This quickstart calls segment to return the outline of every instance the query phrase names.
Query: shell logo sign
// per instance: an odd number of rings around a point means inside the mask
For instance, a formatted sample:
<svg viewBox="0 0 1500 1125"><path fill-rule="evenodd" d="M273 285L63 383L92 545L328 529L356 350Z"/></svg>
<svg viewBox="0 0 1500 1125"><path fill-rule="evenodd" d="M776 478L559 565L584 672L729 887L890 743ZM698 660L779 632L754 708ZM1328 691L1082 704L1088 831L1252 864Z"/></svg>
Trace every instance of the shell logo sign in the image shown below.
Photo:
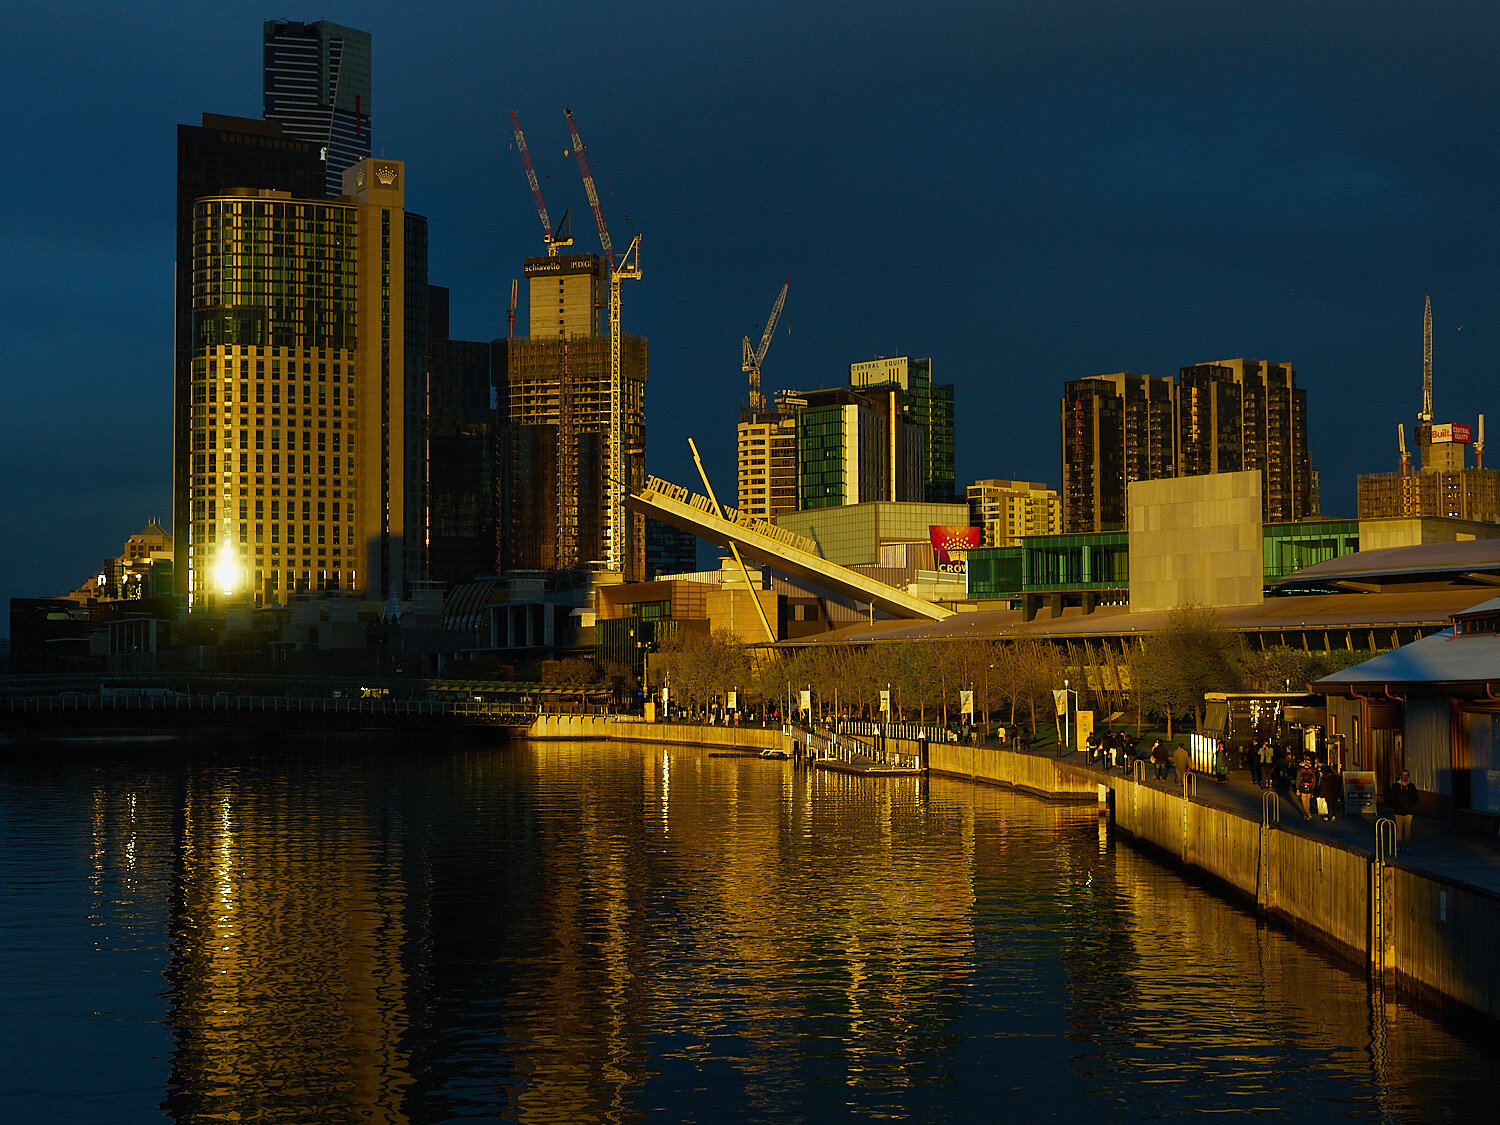
<svg viewBox="0 0 1500 1125"><path fill-rule="evenodd" d="M940 573L960 575L965 574L967 551L981 545L983 531L981 527L929 525L930 540L935 552L937 568Z"/></svg>

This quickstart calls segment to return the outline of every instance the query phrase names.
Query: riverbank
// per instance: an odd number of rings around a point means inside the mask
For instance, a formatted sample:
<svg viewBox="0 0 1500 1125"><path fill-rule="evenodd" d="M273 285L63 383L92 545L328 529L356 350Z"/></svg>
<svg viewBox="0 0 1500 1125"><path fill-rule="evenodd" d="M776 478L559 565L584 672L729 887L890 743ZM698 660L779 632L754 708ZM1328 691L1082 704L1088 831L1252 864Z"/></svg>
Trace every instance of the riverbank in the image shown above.
<svg viewBox="0 0 1500 1125"><path fill-rule="evenodd" d="M1416 854L1395 855L1388 845L1377 852L1373 822L1350 816L1335 822L1304 822L1282 795L1248 789L1248 783L1220 787L1206 781L1198 792L1106 772L1088 765L1085 756L930 742L925 758L931 774L1008 787L1051 800L1096 802L1123 838L1194 876L1204 878L1257 911L1368 970L1373 981L1405 991L1440 1009L1478 1013L1500 1021L1500 963L1492 953L1500 927L1500 852L1422 825ZM750 750L791 750L790 739L777 729L629 722L604 717L542 716L525 736L537 740L602 740ZM900 746L901 751L918 754L919 745Z"/></svg>

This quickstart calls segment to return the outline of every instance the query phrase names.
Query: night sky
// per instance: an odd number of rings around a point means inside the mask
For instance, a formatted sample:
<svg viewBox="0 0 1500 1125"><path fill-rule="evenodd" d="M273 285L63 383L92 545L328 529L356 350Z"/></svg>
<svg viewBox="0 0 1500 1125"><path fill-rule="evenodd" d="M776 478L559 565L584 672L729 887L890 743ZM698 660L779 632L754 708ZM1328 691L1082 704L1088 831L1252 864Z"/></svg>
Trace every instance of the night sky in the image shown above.
<svg viewBox="0 0 1500 1125"><path fill-rule="evenodd" d="M734 495L733 429L741 397L740 337L758 334L784 277L792 287L763 371L767 391L844 384L849 362L896 354L932 356L935 379L957 384L959 485L987 475L1060 482L1058 402L1064 380L1118 369L1166 376L1191 363L1241 356L1293 363L1309 398L1311 451L1326 514L1353 516L1356 473L1397 469L1395 425L1420 409L1422 297L1433 296L1436 421L1500 420L1491 367L1500 348L1495 222L1500 7L1494 4L1106 2L886 4L440 4L415 17L410 3L265 10L246 5L9 5L3 82L10 188L0 214L0 544L0 597L62 595L153 517L169 518L175 126L209 112L260 117L262 19L329 19L373 33L375 153L407 162L407 206L430 218L430 281L451 287L454 337L503 336L510 280L543 245L506 112L520 115L554 219L571 206L577 250L598 249L562 114L571 105L587 144L617 247L642 234L644 280L625 286L625 329L649 337L648 469L683 484L696 482L685 439L696 438L722 497Z"/></svg>

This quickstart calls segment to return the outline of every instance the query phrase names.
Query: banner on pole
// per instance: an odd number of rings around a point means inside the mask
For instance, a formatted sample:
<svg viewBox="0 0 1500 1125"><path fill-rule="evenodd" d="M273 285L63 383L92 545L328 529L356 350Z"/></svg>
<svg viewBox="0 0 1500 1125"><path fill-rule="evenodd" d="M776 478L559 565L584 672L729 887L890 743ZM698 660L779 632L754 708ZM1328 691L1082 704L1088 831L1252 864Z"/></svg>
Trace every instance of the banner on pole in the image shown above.
<svg viewBox="0 0 1500 1125"><path fill-rule="evenodd" d="M1054 689L1052 693L1054 697L1056 716L1061 717L1067 715L1068 711L1068 689Z"/></svg>
<svg viewBox="0 0 1500 1125"><path fill-rule="evenodd" d="M974 715L974 703L972 690L960 690L961 704L961 715L972 720Z"/></svg>
<svg viewBox="0 0 1500 1125"><path fill-rule="evenodd" d="M727 700L726 709L732 711L737 710L737 692L731 691L727 693Z"/></svg>
<svg viewBox="0 0 1500 1125"><path fill-rule="evenodd" d="M799 690L799 696L800 708L804 711L810 712L811 708L811 692L807 689Z"/></svg>
<svg viewBox="0 0 1500 1125"><path fill-rule="evenodd" d="M891 692L887 689L880 689L880 709L882 713L889 714L891 710Z"/></svg>

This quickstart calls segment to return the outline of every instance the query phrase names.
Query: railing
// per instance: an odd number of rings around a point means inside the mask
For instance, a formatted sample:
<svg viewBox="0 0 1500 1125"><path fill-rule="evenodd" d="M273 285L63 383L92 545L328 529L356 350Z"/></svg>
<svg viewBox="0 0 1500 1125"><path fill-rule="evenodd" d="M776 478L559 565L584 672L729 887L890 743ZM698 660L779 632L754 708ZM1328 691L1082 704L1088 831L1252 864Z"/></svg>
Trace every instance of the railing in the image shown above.
<svg viewBox="0 0 1500 1125"><path fill-rule="evenodd" d="M106 713L131 712L158 712L179 713L252 712L446 717L513 719L529 723L535 716L535 711L518 711L512 706L473 701L277 696L258 696L218 693L212 696L177 694L154 696L96 696L80 694L46 697L14 697L0 700L4 710L11 714L75 712Z"/></svg>
<svg viewBox="0 0 1500 1125"><path fill-rule="evenodd" d="M911 741L949 742L949 733L945 728L926 724L899 722L880 722L864 720L835 720L835 729L839 732L870 737L882 737L903 739Z"/></svg>
<svg viewBox="0 0 1500 1125"><path fill-rule="evenodd" d="M837 731L824 728L805 729L786 725L783 732L805 744L809 759L838 761L851 766L866 766L871 765L888 768L921 769L920 754L906 754L890 749L884 738L871 745L856 741L853 735L860 733L848 730L846 726Z"/></svg>

